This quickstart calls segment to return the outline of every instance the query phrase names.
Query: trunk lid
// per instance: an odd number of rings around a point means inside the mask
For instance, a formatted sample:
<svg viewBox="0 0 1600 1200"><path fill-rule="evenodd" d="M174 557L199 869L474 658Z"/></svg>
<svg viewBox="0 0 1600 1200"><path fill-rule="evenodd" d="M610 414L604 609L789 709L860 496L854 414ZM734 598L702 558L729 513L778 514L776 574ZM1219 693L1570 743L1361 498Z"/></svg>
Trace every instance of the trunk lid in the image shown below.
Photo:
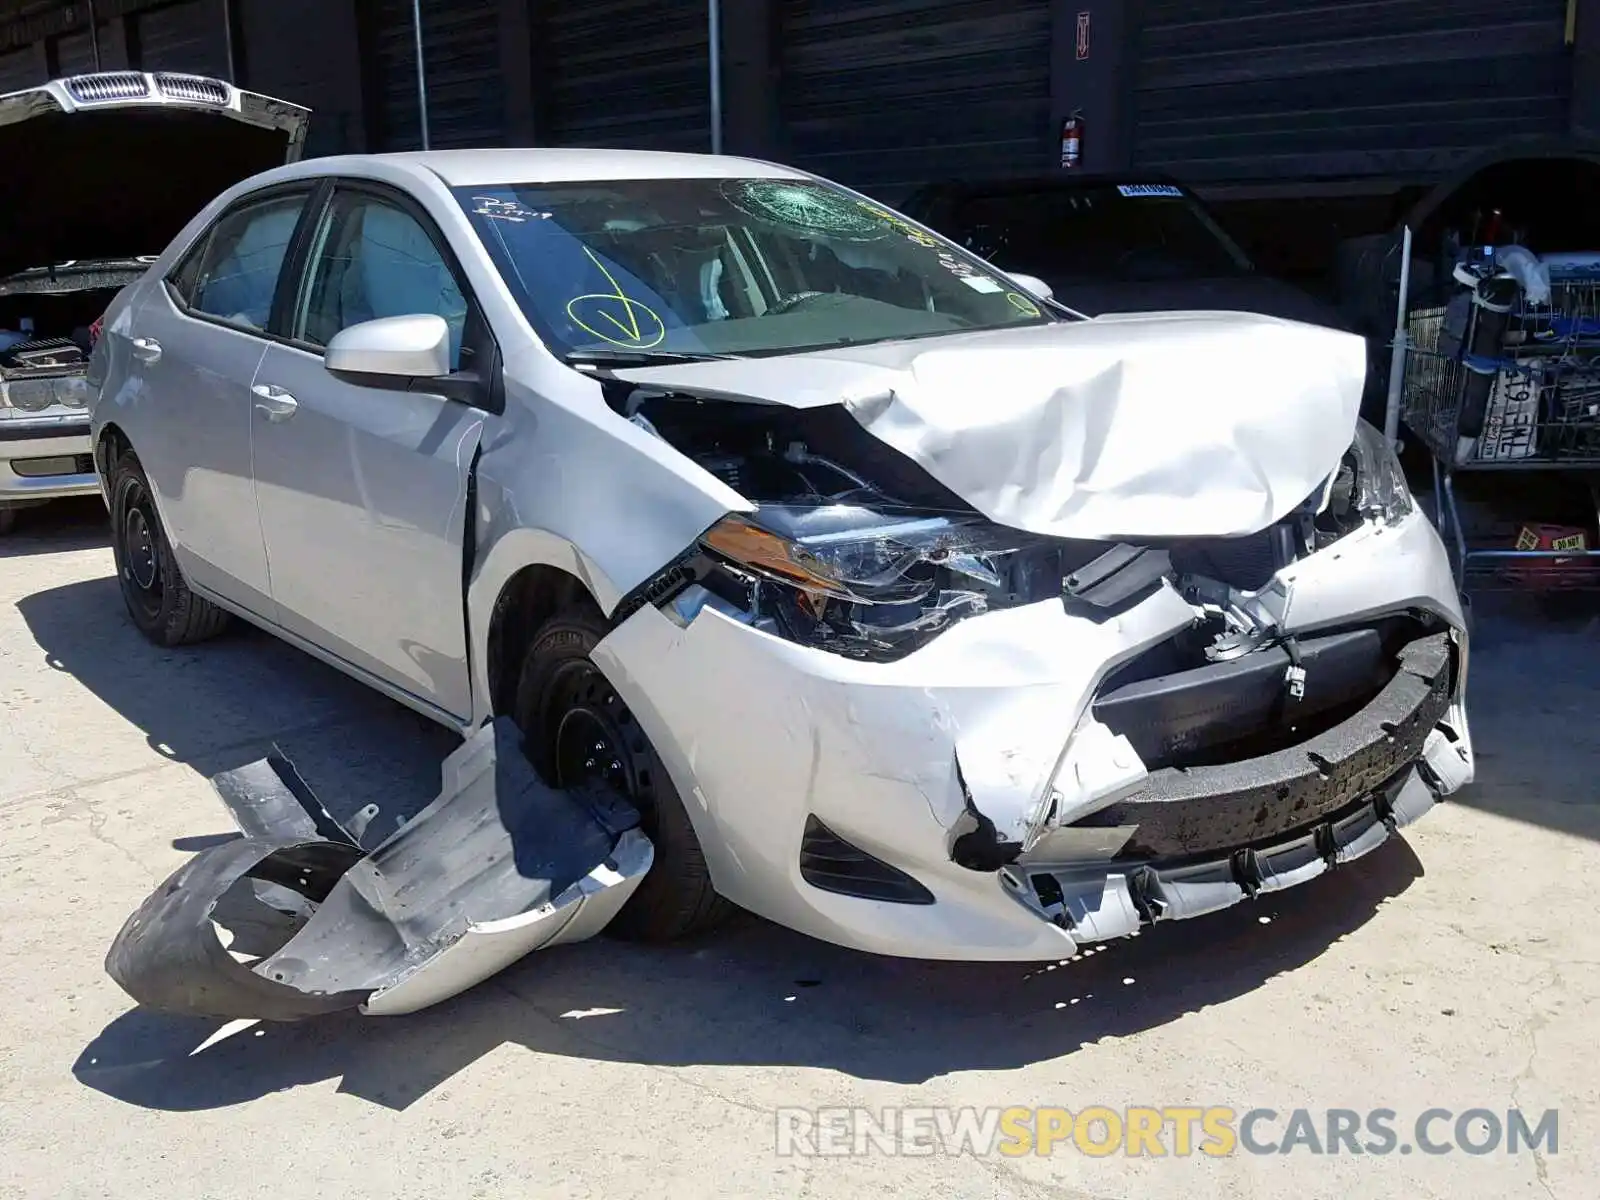
<svg viewBox="0 0 1600 1200"><path fill-rule="evenodd" d="M242 90L215 78L169 72L142 73L127 71L68 77L0 97L0 173L5 181L0 207L0 277L69 260L122 258L159 253L204 204L243 178L299 158L311 112L300 106Z"/></svg>

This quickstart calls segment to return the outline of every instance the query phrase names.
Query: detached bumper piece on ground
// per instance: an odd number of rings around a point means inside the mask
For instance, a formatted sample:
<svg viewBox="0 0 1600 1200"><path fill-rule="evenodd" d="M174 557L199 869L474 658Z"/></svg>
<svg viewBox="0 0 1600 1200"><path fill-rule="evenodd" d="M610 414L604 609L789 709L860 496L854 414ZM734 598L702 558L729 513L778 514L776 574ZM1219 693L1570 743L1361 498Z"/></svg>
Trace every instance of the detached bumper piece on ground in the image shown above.
<svg viewBox="0 0 1600 1200"><path fill-rule="evenodd" d="M370 1015L408 1014L458 994L535 950L592 937L611 920L649 869L653 853L634 809L605 792L559 791L544 784L526 761L516 726L502 719L484 727L444 761L442 793L403 828L370 850L326 811L287 761L279 755L215 777L214 784L245 836L207 849L165 881L123 927L107 956L107 972L140 1005L175 1014L288 1021L356 1007Z"/></svg>

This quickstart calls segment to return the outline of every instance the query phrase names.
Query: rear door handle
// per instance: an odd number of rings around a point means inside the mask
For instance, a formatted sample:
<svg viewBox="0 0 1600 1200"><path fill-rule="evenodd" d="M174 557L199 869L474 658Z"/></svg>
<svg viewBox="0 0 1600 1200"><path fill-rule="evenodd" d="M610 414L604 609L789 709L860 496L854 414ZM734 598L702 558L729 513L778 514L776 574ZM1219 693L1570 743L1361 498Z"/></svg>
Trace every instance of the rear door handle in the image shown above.
<svg viewBox="0 0 1600 1200"><path fill-rule="evenodd" d="M268 384L257 384L252 386L251 391L257 397L255 408L264 414L270 422L282 422L293 416L298 411L298 403L295 397L282 388Z"/></svg>
<svg viewBox="0 0 1600 1200"><path fill-rule="evenodd" d="M152 338L141 337L132 339L131 345L134 356L143 363L152 364L158 361L162 354L162 348L159 342Z"/></svg>

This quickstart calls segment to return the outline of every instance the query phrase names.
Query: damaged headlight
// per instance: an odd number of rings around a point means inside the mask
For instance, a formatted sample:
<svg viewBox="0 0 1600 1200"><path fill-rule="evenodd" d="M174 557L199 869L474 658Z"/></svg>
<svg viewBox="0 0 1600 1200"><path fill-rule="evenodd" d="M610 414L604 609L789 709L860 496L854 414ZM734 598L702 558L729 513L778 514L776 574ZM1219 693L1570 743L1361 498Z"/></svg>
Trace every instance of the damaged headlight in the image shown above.
<svg viewBox="0 0 1600 1200"><path fill-rule="evenodd" d="M753 517L727 516L702 537L703 547L752 585L740 604L788 638L855 657L886 661L911 652L963 617L1060 594L1064 574L1084 556L1075 545L994 525L978 517L884 513L847 503L815 506L763 506Z"/></svg>
<svg viewBox="0 0 1600 1200"><path fill-rule="evenodd" d="M1339 468L1328 482L1322 514L1333 522L1337 533L1348 532L1368 519L1391 526L1410 515L1414 508L1414 501L1397 455L1382 433L1368 422L1362 420L1357 423L1356 435Z"/></svg>

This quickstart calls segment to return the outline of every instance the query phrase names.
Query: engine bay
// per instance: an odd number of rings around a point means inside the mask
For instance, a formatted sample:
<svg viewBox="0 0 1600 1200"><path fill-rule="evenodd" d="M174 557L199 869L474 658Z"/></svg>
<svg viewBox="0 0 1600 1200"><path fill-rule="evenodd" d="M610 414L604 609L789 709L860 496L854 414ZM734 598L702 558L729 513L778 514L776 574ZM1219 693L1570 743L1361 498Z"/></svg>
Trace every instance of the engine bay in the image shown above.
<svg viewBox="0 0 1600 1200"><path fill-rule="evenodd" d="M664 605L690 588L697 599L715 597L733 615L798 643L869 661L892 661L914 651L965 617L1055 598L1102 618L1122 609L1166 580L1196 609L1196 626L1177 644L1152 658L1151 675L1226 661L1277 646L1281 605L1271 595L1272 580L1283 568L1347 535L1367 521L1357 481L1364 470L1357 443L1334 474L1285 519L1249 537L1112 543L1047 537L991 523L908 458L865 432L841 406L790 409L635 388L611 394L618 413L671 445L759 508L748 517L726 517L692 550L628 601Z"/></svg>

